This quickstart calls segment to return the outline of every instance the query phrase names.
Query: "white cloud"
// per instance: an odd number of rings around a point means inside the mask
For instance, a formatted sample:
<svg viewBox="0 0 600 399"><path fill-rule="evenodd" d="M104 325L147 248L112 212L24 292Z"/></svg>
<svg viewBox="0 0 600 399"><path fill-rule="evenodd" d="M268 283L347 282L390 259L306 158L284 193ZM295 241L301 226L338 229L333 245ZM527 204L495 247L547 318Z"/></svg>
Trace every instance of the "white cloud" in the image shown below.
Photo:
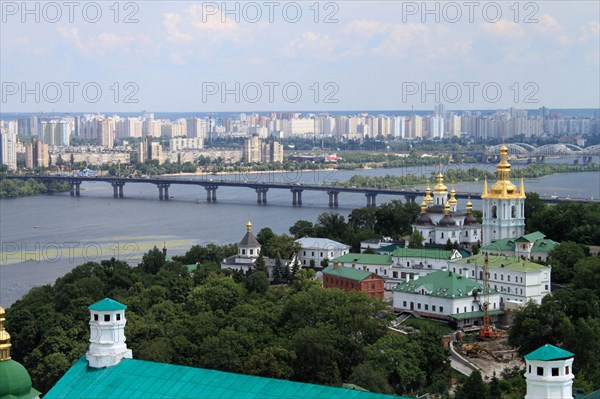
<svg viewBox="0 0 600 399"><path fill-rule="evenodd" d="M304 32L302 36L289 42L283 49L283 54L289 57L309 57L314 58L331 59L334 55L337 41L328 35L322 35L312 32Z"/></svg>
<svg viewBox="0 0 600 399"><path fill-rule="evenodd" d="M490 36L501 39L516 39L524 37L524 31L523 27L519 24L509 20L501 19L495 23L484 23L479 26L483 31L485 33Z"/></svg>
<svg viewBox="0 0 600 399"><path fill-rule="evenodd" d="M179 28L181 17L179 14L171 13L164 13L163 16L163 24L167 32L167 38L169 42L176 43L184 43L189 42L193 40L193 36L190 34L182 32Z"/></svg>
<svg viewBox="0 0 600 399"><path fill-rule="evenodd" d="M594 40L597 42L600 36L600 22L596 21L591 21L581 27L580 32L578 39L579 42L586 42L590 40Z"/></svg>

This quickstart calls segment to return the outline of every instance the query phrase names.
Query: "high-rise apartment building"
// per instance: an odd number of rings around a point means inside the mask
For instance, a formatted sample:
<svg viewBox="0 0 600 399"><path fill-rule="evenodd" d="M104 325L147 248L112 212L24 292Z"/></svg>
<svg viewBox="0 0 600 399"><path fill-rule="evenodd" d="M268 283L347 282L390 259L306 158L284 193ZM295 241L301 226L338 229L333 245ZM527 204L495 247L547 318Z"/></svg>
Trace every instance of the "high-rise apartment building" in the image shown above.
<svg viewBox="0 0 600 399"><path fill-rule="evenodd" d="M262 148L262 144L260 139L258 135L253 135L244 141L244 144L242 158L245 162L250 163L262 162L261 152Z"/></svg>
<svg viewBox="0 0 600 399"><path fill-rule="evenodd" d="M4 165L10 170L15 170L17 167L17 142L16 133L11 132L7 129L5 130L0 128L0 165Z"/></svg>
<svg viewBox="0 0 600 399"><path fill-rule="evenodd" d="M207 125L205 120L200 118L187 118L186 121L186 126L187 134L186 132L188 138L200 138L204 141L206 139L207 129Z"/></svg>
<svg viewBox="0 0 600 399"><path fill-rule="evenodd" d="M33 138L31 143L27 144L26 149L26 167L30 169L41 167L49 167L49 149L48 145L40 141L36 138Z"/></svg>
<svg viewBox="0 0 600 399"><path fill-rule="evenodd" d="M50 146L69 146L70 144L71 127L68 121L63 119L53 119L51 120L46 120L40 121L40 125L39 129L40 139L46 144Z"/></svg>

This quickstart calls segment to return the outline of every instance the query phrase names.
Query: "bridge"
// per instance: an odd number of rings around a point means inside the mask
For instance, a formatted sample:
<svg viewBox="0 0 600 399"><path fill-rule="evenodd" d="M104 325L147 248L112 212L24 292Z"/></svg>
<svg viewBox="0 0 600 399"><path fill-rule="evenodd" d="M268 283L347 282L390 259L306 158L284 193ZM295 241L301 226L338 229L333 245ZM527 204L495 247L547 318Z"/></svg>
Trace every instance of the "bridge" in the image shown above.
<svg viewBox="0 0 600 399"><path fill-rule="evenodd" d="M302 192L307 191L322 191L328 195L329 207L335 208L339 206L339 193L363 194L366 198L366 207L376 207L376 195L403 196L407 202L415 202L416 198L426 194L422 191L412 188L387 189L363 187L348 187L333 185L280 182L254 182L246 181L242 182L210 179L206 180L163 177L147 178L127 178L107 176L90 177L78 176L24 175L6 175L5 179L22 180L33 179L46 183L50 183L54 181L60 181L68 183L70 187L70 195L79 198L81 194L80 187L82 182L107 182L113 187L113 198L124 198L124 188L127 183L155 184L158 189L158 200L169 200L169 189L171 185L193 185L202 187L206 190L208 203L217 202L217 190L221 187L239 187L253 189L257 195L257 204L262 205L267 205L267 194L270 189L278 189L289 190L292 194L292 206L302 206ZM556 203L567 200L582 202L599 202L599 200L583 198L563 198L555 196L547 197L540 196L541 200L547 203ZM480 198L481 192L457 192L456 197L461 199L470 198Z"/></svg>
<svg viewBox="0 0 600 399"><path fill-rule="evenodd" d="M529 144L521 143L510 143L505 144L508 148L509 154L521 158L534 158L542 160L546 157L582 157L585 163L591 162L591 158L595 156L600 156L600 145L595 145L583 148L579 146L571 144L551 144L535 147ZM485 159L497 159L501 145L487 147L483 154Z"/></svg>

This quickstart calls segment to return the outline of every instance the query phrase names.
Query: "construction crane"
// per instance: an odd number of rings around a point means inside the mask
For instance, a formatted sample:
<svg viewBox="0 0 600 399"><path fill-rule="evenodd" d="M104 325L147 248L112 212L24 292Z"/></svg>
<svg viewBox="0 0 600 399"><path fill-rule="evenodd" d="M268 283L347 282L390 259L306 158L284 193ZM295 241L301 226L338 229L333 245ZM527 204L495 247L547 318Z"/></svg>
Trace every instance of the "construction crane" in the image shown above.
<svg viewBox="0 0 600 399"><path fill-rule="evenodd" d="M484 283L483 292L484 298L483 309L484 313L483 318L483 327L480 331L479 335L483 338L494 338L494 332L492 326L490 322L489 311L489 294L490 290L489 273L488 259L488 255L486 252L484 260Z"/></svg>

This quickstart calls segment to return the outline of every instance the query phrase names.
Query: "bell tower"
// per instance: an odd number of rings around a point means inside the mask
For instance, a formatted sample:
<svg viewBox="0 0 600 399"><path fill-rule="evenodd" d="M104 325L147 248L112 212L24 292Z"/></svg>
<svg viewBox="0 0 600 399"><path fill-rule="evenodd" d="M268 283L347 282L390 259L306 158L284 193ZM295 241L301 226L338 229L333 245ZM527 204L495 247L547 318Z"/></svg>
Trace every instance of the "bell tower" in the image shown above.
<svg viewBox="0 0 600 399"><path fill-rule="evenodd" d="M132 358L132 351L126 347L125 328L126 323L125 314L125 310L127 306L109 298L106 298L88 307L90 311L90 346L85 358L88 360L89 367L100 368L110 367L116 365L124 358Z"/></svg>
<svg viewBox="0 0 600 399"><path fill-rule="evenodd" d="M508 162L508 148L503 144L500 149L500 161L497 166L497 180L488 191L487 179L484 183L482 195L483 205L482 242L484 246L495 240L507 238L515 238L523 235L525 231L525 220L524 209L525 193L524 184L522 178L519 190L510 180L510 170L511 166Z"/></svg>

